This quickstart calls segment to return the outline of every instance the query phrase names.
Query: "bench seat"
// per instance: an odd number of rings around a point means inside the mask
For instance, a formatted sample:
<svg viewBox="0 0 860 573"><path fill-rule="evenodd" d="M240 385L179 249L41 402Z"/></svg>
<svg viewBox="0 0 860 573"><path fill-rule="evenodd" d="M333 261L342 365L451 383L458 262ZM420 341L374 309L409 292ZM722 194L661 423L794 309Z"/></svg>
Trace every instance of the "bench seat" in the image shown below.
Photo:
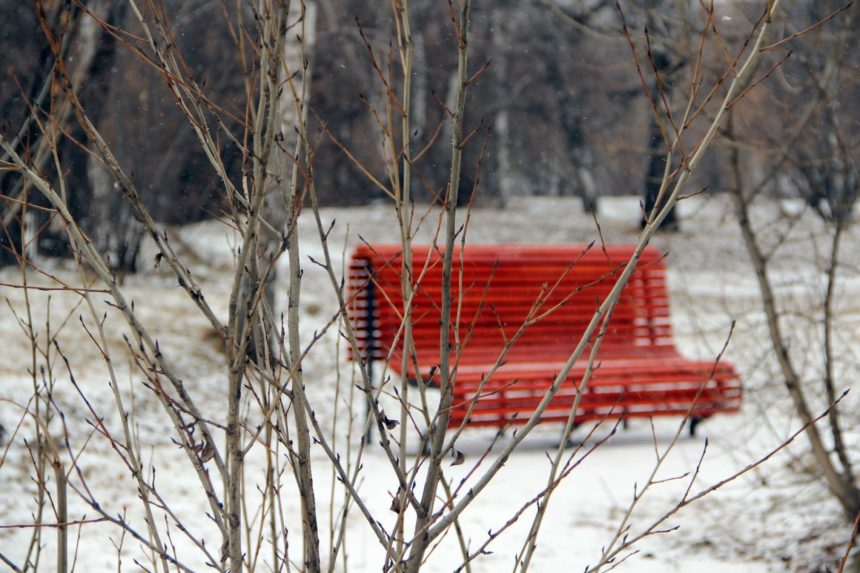
<svg viewBox="0 0 860 573"><path fill-rule="evenodd" d="M616 281L620 269L633 253L630 245L605 248L537 246L466 246L459 271L460 251L455 254L451 342L455 328L462 346L449 355L454 381L449 426L505 426L526 423L571 354L594 313ZM643 254L612 315L588 384L576 410L576 423L597 419L677 415L701 419L719 412L734 412L740 409L742 387L734 367L725 360L691 360L681 355L674 346L664 264L659 252L649 247ZM353 254L349 275L349 313L364 359L387 361L389 370L401 375L403 351L402 326L405 306L400 284L401 270L400 248L393 245L362 246ZM415 351L409 355L408 377L425 384L438 385L441 284L441 254L427 246L414 248L412 316ZM581 358L576 362L539 420L565 422L574 404L578 387L586 370L590 344Z"/></svg>

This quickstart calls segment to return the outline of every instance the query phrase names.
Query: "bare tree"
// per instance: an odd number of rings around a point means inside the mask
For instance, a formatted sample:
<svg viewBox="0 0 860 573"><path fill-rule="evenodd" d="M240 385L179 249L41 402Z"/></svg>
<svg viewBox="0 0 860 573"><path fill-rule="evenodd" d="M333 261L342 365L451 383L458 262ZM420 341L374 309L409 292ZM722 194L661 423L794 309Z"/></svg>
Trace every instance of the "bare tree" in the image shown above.
<svg viewBox="0 0 860 573"><path fill-rule="evenodd" d="M786 29L784 41L767 46L776 62L788 57L787 49L794 48L787 64L778 68L780 81L794 85L772 99L790 104L790 122L773 122L754 135L739 127L739 121L731 118L726 128L729 142L728 162L732 178L731 188L739 227L756 276L766 320L767 332L780 377L800 421L809 422L818 403L835 404L848 384L839 376L837 341L846 335L836 310L837 278L843 265L843 243L850 226L858 189L857 138L842 127L859 112L852 102L856 87L848 77L856 77L856 67L845 63L842 50L851 46L858 13L855 6L836 3L803 4L791 8L805 17L793 19L794 25ZM800 197L824 220L829 244L815 255L821 269L823 294L815 300L816 313L810 318L821 332L820 348L811 348L792 343L791 316L778 295L773 262L795 230L792 216L783 221L760 221L752 213L755 201L772 200L772 193ZM860 511L860 493L846 433L845 407L832 407L827 418L828 429L809 424L805 433L817 473L852 521ZM766 152L757 155L742 153L741 145L752 143ZM755 160L764 164L757 172L748 166Z"/></svg>

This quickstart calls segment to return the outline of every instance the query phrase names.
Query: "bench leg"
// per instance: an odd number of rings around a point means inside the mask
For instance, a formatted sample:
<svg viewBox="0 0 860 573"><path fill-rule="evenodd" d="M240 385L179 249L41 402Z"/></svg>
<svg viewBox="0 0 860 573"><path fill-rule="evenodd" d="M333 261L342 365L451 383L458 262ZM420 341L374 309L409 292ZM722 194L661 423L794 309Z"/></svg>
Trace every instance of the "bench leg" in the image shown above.
<svg viewBox="0 0 860 573"><path fill-rule="evenodd" d="M372 397L368 395L366 398L365 403L366 408L365 409L366 416L365 417L365 421L367 428L366 432L364 436L364 441L366 445L370 446L373 433L373 428L375 424L375 420L372 420ZM368 424L368 419L370 421Z"/></svg>
<svg viewBox="0 0 860 573"><path fill-rule="evenodd" d="M373 394L373 360L368 360L366 364L366 374L369 382L370 390L365 396L365 424L367 425L367 429L364 435L364 443L368 446L370 446L374 427L377 422L372 415L373 410L372 406Z"/></svg>
<svg viewBox="0 0 860 573"><path fill-rule="evenodd" d="M572 438L573 434L576 430L579 424L574 424L572 428L571 427L571 432L569 436L564 441L563 445L565 449L570 449L578 446L582 443ZM562 431L562 439L564 437Z"/></svg>
<svg viewBox="0 0 860 573"><path fill-rule="evenodd" d="M696 432L698 425L702 422L704 418L700 416L691 416L688 421L689 429L689 437L696 437Z"/></svg>
<svg viewBox="0 0 860 573"><path fill-rule="evenodd" d="M570 437L565 441L564 445L564 449L572 449L581 445L581 442L577 441Z"/></svg>

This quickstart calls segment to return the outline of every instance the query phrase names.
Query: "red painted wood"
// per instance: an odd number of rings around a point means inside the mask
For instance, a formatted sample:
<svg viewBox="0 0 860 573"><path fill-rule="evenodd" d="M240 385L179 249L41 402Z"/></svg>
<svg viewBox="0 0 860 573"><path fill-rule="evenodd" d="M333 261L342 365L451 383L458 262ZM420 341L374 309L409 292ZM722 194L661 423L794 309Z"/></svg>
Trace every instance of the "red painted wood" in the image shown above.
<svg viewBox="0 0 860 573"><path fill-rule="evenodd" d="M565 364L599 305L605 299L633 251L632 246L616 245L605 247L526 245L470 245L454 252L452 339L461 345L451 351L454 400L450 426L463 424L500 426L525 423ZM645 248L609 322L591 378L575 412L577 421L625 416L686 415L705 417L718 412L738 411L743 393L735 368L726 361L695 361L682 357L674 347L665 266L657 249ZM401 328L406 303L402 297L400 247L395 245L362 245L353 253L348 272L348 314L364 357L373 343L372 359L387 361L389 369L399 375L403 350ZM425 245L413 248L412 309L415 352L410 358L409 377L430 384L438 384L440 306L441 302L441 253ZM587 352L571 369L540 421L565 421L574 403L577 389L586 369ZM374 293L373 309L369 309L369 291Z"/></svg>

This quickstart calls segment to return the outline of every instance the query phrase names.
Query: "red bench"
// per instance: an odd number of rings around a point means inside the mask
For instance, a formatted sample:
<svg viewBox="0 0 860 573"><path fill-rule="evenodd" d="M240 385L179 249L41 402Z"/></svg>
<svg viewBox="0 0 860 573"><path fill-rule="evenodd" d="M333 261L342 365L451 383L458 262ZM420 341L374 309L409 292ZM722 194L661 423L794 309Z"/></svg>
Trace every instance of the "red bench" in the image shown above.
<svg viewBox="0 0 860 573"><path fill-rule="evenodd" d="M467 245L462 258L462 277L458 269L459 248L454 256L452 324L459 312L460 351L452 349L450 363L455 370L449 426L503 426L526 423L578 342L595 311L611 289L633 250L629 245L608 247ZM673 344L665 265L658 250L646 248L617 304L600 347L595 368L576 411L576 424L589 420L672 415L689 416L691 435L698 421L719 412L736 412L740 408L742 388L734 367L725 360L691 360L681 356ZM360 246L352 255L348 278L349 301L348 314L364 359L387 361L392 372L400 374L403 343L401 328L404 305L401 289L401 248L395 245ZM442 254L426 246L413 247L413 323L417 368L410 357L409 379L438 384ZM576 397L577 387L586 369L588 348L574 367L542 416L541 421L565 422ZM520 336L497 365L506 344L519 330ZM528 317L533 323L522 328Z"/></svg>

